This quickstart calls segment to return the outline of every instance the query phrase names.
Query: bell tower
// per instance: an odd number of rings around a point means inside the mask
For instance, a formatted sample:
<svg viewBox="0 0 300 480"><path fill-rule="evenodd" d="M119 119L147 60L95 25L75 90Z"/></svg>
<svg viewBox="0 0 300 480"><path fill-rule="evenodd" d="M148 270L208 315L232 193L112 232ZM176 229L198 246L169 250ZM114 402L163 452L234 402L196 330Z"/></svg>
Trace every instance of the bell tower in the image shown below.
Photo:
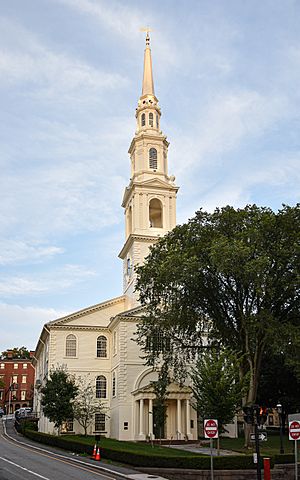
<svg viewBox="0 0 300 480"><path fill-rule="evenodd" d="M123 261L123 293L128 296L129 304L128 308L132 308L138 305L137 297L134 292L135 280L135 266L141 265L148 253L149 247L168 232L176 226L176 196L178 188L174 183L176 177L168 175L168 148L169 144L166 137L160 130L160 123L161 111L154 90L149 32L146 33L146 46L144 54L144 67L142 91L136 110L136 133L132 140L129 150L131 165L131 176L129 184L125 189L122 206L125 210L125 242L119 256Z"/></svg>

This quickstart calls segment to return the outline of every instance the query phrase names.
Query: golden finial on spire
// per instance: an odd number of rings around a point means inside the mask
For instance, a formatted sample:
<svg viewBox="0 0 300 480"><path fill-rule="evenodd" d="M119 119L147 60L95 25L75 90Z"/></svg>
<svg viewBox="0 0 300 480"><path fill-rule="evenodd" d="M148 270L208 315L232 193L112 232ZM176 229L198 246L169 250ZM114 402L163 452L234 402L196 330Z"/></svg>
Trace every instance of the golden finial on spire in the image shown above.
<svg viewBox="0 0 300 480"><path fill-rule="evenodd" d="M149 26L145 27L141 27L139 31L146 32L146 47L149 47L150 45L150 39L149 32L153 31L152 30Z"/></svg>

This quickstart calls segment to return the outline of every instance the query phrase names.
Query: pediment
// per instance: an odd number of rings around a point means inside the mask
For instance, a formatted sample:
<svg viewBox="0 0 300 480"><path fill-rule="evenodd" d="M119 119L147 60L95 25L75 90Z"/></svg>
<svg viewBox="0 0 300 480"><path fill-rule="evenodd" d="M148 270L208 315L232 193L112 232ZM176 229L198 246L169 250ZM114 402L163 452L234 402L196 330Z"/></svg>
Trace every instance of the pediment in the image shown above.
<svg viewBox="0 0 300 480"><path fill-rule="evenodd" d="M52 321L46 324L48 328L56 327L69 326L77 326L88 325L92 326L96 325L103 326L108 326L110 319L118 313L124 311L126 298L122 294L122 296L111 299L100 303L83 309Z"/></svg>
<svg viewBox="0 0 300 480"><path fill-rule="evenodd" d="M140 181L135 181L133 184L137 186L145 186L149 188L159 188L177 190L177 187L172 183L166 181L160 178L155 177L157 178L151 178L146 180Z"/></svg>

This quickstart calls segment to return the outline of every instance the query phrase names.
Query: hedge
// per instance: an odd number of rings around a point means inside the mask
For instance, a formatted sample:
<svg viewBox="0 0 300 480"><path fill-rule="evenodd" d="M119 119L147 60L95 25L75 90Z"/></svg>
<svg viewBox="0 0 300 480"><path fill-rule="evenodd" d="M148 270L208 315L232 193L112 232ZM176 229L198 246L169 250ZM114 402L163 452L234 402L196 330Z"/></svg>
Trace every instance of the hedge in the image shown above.
<svg viewBox="0 0 300 480"><path fill-rule="evenodd" d="M210 470L210 457L198 455L183 457L174 457L155 455L149 448L149 454L143 454L131 452L129 453L123 450L115 448L106 449L101 447L101 456L104 458L130 465L141 467L153 467L168 468L189 469ZM80 439L72 438L65 439L64 437L51 435L27 429L22 433L27 437L38 442L68 450L77 453L84 453L90 455L93 453L93 445L87 444L80 441ZM252 456L245 455L233 456L214 457L214 468L217 470L233 470L255 469L256 467L253 462Z"/></svg>

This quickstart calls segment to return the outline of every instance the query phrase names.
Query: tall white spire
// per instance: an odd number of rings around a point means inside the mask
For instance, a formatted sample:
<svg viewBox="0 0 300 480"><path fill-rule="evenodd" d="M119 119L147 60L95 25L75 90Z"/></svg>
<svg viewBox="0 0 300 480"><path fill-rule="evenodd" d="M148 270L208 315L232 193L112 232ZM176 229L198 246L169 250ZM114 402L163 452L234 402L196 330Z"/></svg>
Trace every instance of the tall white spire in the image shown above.
<svg viewBox="0 0 300 480"><path fill-rule="evenodd" d="M144 53L144 70L143 79L142 92L142 96L147 95L155 95L154 90L153 76L152 67L152 60L151 55L150 42L149 31L147 31L146 40L146 47Z"/></svg>

